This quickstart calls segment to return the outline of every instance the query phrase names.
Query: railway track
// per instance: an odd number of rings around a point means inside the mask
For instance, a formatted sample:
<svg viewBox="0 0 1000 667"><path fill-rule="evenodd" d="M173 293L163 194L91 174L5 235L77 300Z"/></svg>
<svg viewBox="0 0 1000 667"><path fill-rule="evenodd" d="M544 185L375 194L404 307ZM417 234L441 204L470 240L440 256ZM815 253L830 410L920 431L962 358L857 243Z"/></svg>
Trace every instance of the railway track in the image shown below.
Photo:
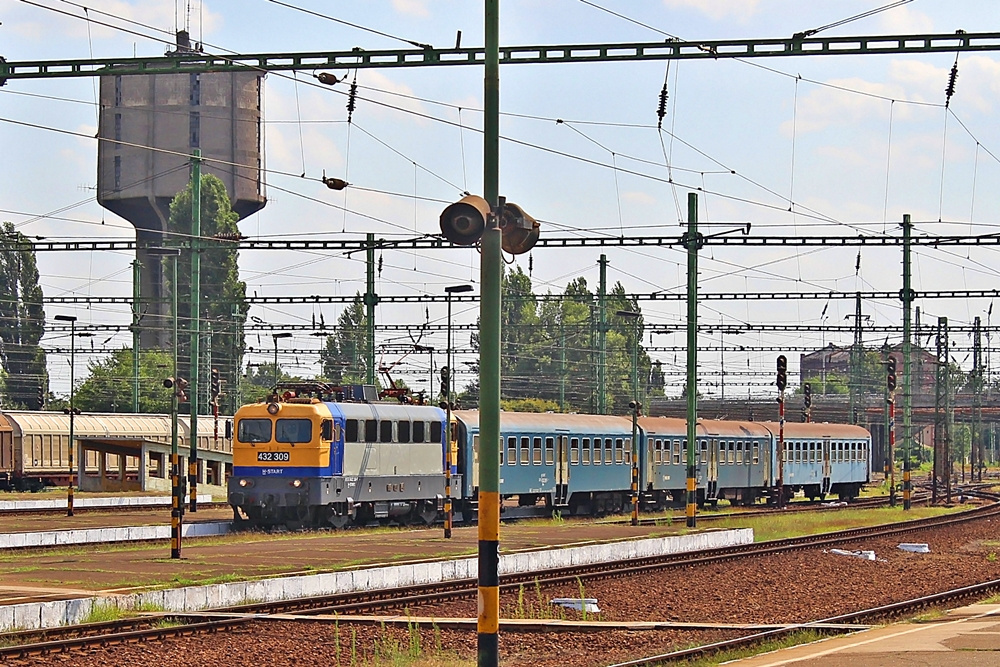
<svg viewBox="0 0 1000 667"><path fill-rule="evenodd" d="M466 599L474 599L478 591L476 579L466 579L430 585L242 605L202 614L164 613L111 622L0 635L0 660L19 659L34 656L43 656L84 647L157 640L165 637L217 632L276 614L294 613L300 615L374 613ZM899 524L854 529L709 551L545 571L501 577L501 593L515 593L524 585L547 587L605 578L628 577L666 568L706 564L797 549L836 545L866 537L892 536L935 527L951 525L1000 515L1000 505L989 505L959 514L911 521ZM922 598L925 604L944 604L947 600L966 598L1000 589L1000 581L942 594L939 601ZM813 623L858 623L867 620L871 609ZM760 642L775 634L792 631L784 628L745 637L737 641ZM891 605L879 613L905 613L906 606Z"/></svg>
<svg viewBox="0 0 1000 667"><path fill-rule="evenodd" d="M112 512L117 514L124 513L133 513L157 511L170 513L170 504L161 505L132 505L110 506L74 506L74 514L84 514L107 513ZM66 506L62 507L25 508L13 509L0 509L0 517L39 516L66 516ZM229 508L228 502L198 502L199 509L216 509Z"/></svg>

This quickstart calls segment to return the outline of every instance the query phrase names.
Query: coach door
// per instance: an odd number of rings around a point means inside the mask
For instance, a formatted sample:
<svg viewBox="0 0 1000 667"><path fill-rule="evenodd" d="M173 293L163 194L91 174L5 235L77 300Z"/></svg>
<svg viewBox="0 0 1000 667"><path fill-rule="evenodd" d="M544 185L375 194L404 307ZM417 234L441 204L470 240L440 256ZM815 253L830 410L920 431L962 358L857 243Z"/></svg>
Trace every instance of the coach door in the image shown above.
<svg viewBox="0 0 1000 667"><path fill-rule="evenodd" d="M561 432L556 439L555 476L555 504L560 505L566 505L568 498L569 466L569 439L567 434Z"/></svg>
<svg viewBox="0 0 1000 667"><path fill-rule="evenodd" d="M714 438L708 441L708 453L709 457L708 466L708 474L706 494L706 499L716 499L718 491L718 478L719 452L719 441ZM698 444L704 445L706 441L702 441Z"/></svg>
<svg viewBox="0 0 1000 667"><path fill-rule="evenodd" d="M823 463L822 468L823 472L822 489L822 493L826 494L830 492L831 482L830 477L831 479L831 446L830 437L823 438L822 449Z"/></svg>

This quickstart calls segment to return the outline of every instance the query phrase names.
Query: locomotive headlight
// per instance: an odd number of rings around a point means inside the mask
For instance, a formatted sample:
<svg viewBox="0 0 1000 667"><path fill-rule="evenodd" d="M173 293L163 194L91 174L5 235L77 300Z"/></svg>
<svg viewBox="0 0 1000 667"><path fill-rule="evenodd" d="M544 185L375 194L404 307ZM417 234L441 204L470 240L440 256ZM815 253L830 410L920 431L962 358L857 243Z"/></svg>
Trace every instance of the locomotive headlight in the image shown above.
<svg viewBox="0 0 1000 667"><path fill-rule="evenodd" d="M279 413L280 407L278 403L273 402L268 404L266 409L268 413L273 416Z"/></svg>
<svg viewBox="0 0 1000 667"><path fill-rule="evenodd" d="M252 480L246 479L240 479L238 483L240 487L251 487L253 484Z"/></svg>
<svg viewBox="0 0 1000 667"><path fill-rule="evenodd" d="M302 483L302 481L298 479L296 479L291 482L291 486L297 488L301 487Z"/></svg>

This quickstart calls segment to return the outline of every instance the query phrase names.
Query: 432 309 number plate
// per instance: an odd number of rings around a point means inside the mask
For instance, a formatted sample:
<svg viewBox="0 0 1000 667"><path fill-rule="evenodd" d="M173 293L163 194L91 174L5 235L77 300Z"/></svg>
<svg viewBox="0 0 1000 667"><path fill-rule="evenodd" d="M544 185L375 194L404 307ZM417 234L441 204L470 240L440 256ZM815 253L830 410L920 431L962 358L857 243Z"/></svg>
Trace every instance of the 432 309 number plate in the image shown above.
<svg viewBox="0 0 1000 667"><path fill-rule="evenodd" d="M289 452L265 452L257 452L257 462L287 462L290 460L290 456Z"/></svg>

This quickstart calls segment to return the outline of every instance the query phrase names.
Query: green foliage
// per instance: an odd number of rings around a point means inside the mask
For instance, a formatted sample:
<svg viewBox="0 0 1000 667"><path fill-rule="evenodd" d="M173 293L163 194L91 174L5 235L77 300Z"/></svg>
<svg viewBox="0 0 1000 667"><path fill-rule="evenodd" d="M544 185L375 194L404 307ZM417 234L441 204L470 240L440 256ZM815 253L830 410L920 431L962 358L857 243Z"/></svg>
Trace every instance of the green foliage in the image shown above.
<svg viewBox="0 0 1000 667"><path fill-rule="evenodd" d="M74 404L84 412L131 412L133 391L133 352L131 348L122 348L104 359L91 361L89 365L89 377L75 389ZM140 350L139 361L139 411L143 413L169 413L171 408L171 392L162 386L162 380L172 374L172 355L160 350Z"/></svg>
<svg viewBox="0 0 1000 667"><path fill-rule="evenodd" d="M38 388L47 389L46 356L39 343L44 332L45 316L34 249L30 241L9 222L4 222L0 230L0 361L6 375L3 406L39 409L37 397Z"/></svg>
<svg viewBox="0 0 1000 667"><path fill-rule="evenodd" d="M521 399L501 399L501 409L506 411L539 413L552 412L559 412L559 404L552 400L537 398L525 398Z"/></svg>
<svg viewBox="0 0 1000 667"><path fill-rule="evenodd" d="M202 370L203 379L207 379L208 368L217 368L225 384L223 407L234 408L236 399L235 384L244 351L244 326L249 306L246 300L246 283L239 280L238 253L234 243L212 239L219 235L238 235L238 214L233 211L223 182L212 174L203 174L201 182L200 234L202 241L200 268L200 329L205 338L200 345L204 355L211 349L211 361ZM179 321L183 324L179 337L179 376L190 378L188 365L190 341L187 327L191 314L191 252L185 249L178 259L176 281L172 274L172 259L164 259L163 275L167 276L168 291L172 291L176 282ZM171 201L168 230L178 235L190 235L192 227L192 189L190 184ZM211 341L206 340L211 330Z"/></svg>
<svg viewBox="0 0 1000 667"><path fill-rule="evenodd" d="M561 300L539 300L534 293L530 277L518 266L505 273L502 284L501 339L502 398L505 408L538 411L571 411L592 412L597 409L598 347L599 310L596 297L588 288L586 278L576 278L566 286ZM617 283L605 297L606 348L607 352L605 381L609 413L625 413L633 396L632 375L633 351L637 351L637 379L640 401L645 402L644 394L663 395L664 378L661 366L653 373L652 362L641 345L642 321L615 315L620 310L640 312L637 302L628 299L622 284ZM478 385L474 382L465 387L461 399L465 406L478 404ZM476 350L479 346L479 335L473 334L470 342Z"/></svg>
<svg viewBox="0 0 1000 667"><path fill-rule="evenodd" d="M270 395L275 383L275 366L273 362L248 365L248 371L242 380L241 391L244 403L250 403L263 401ZM278 382L293 382L304 380L299 376L293 376L282 370L279 363L277 367L278 375Z"/></svg>

